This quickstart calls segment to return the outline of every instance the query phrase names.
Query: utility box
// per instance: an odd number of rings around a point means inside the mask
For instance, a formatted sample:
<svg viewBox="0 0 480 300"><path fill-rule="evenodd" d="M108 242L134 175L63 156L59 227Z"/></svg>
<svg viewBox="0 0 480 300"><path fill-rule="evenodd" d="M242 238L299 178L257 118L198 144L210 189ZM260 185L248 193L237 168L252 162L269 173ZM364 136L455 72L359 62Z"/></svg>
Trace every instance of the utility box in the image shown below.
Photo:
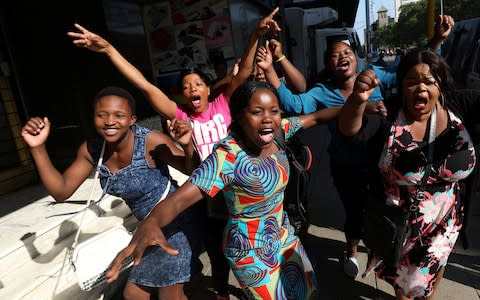
<svg viewBox="0 0 480 300"><path fill-rule="evenodd" d="M356 52L357 60L357 71L363 70L366 65L366 56L360 42L356 31L353 27L343 26L338 24L343 24L343 20L339 20L339 15L337 11L329 6L315 7L294 7L285 8L285 19L287 31L287 44L290 58L292 62L306 78L310 82L325 67L324 62L324 54L328 44L334 40L344 40L348 42Z"/></svg>
<svg viewBox="0 0 480 300"><path fill-rule="evenodd" d="M367 63L366 60L366 56L364 51L360 44L359 38L355 29L350 27L344 27L342 28L324 28L315 30L315 44L316 66L316 72L318 73L325 68L324 59L324 54L327 49L327 45L332 41L341 40L347 42L355 50L357 61L357 72L365 69Z"/></svg>
<svg viewBox="0 0 480 300"><path fill-rule="evenodd" d="M316 57L315 56L316 51L315 47L315 43L311 43L314 39L314 28L334 22L338 19L338 12L329 7L304 8L296 7L285 8L285 19L287 30L287 45L289 48L289 54L293 63L307 79L316 75L315 61Z"/></svg>

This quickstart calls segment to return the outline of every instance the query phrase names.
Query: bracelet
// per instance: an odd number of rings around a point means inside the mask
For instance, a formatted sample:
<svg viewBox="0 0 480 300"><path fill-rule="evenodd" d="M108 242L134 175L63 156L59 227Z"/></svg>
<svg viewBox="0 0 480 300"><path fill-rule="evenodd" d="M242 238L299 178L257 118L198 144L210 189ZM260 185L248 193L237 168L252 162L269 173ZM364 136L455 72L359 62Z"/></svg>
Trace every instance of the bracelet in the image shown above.
<svg viewBox="0 0 480 300"><path fill-rule="evenodd" d="M275 61L276 63L280 62L285 59L287 58L285 57L287 56L283 55Z"/></svg>

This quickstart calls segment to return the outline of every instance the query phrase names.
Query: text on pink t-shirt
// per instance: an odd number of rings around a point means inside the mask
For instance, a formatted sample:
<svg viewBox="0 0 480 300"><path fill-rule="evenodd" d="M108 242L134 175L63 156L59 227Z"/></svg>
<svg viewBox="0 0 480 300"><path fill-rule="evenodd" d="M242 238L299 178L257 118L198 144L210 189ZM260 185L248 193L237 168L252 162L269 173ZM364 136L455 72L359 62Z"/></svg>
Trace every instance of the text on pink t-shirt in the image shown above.
<svg viewBox="0 0 480 300"><path fill-rule="evenodd" d="M200 156L203 161L212 151L213 145L222 139L227 136L229 126L231 122L231 117L228 102L223 93L209 103L208 108L200 114L189 114L184 107L177 106L176 114L176 118L180 120L186 120L190 119L193 131L193 138Z"/></svg>

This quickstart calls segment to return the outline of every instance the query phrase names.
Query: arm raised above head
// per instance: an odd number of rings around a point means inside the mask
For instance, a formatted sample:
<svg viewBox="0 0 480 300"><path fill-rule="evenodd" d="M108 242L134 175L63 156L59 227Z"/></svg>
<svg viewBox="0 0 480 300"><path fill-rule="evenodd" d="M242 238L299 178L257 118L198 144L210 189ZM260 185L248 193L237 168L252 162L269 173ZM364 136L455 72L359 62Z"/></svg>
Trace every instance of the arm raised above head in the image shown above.
<svg viewBox="0 0 480 300"><path fill-rule="evenodd" d="M357 133L360 129L362 125L362 117L365 110L368 99L376 87L380 82L375 76L374 70L367 70L357 76L352 94L349 96L338 117L338 126L340 133L346 136L351 136Z"/></svg>
<svg viewBox="0 0 480 300"><path fill-rule="evenodd" d="M253 69L254 65L255 55L260 37L264 36L268 32L270 31L277 35L281 30L277 22L273 18L278 12L280 8L277 7L267 16L260 21L255 29L251 33L249 38L249 42L245 51L240 61L239 65L239 69L237 75L233 78L231 82L227 87L224 92L225 97L229 99L235 89L248 79Z"/></svg>
<svg viewBox="0 0 480 300"><path fill-rule="evenodd" d="M123 76L144 93L151 104L158 112L167 118L170 119L174 118L177 106L176 102L170 99L157 87L146 79L144 75L124 57L120 53L117 49L101 36L90 31L78 24L73 24L79 32L68 32L67 34L73 38L74 38L73 42L76 46L88 49L95 52L106 54L112 63L119 71Z"/></svg>
<svg viewBox="0 0 480 300"><path fill-rule="evenodd" d="M306 91L307 87L306 80L304 76L290 61L284 54L282 50L281 42L275 39L271 39L269 42L269 46L272 52L273 58L275 62L279 64L284 75L286 80L287 85L291 88L297 93L301 93Z"/></svg>
<svg viewBox="0 0 480 300"><path fill-rule="evenodd" d="M439 15L435 24L434 33L433 37L428 41L427 46L433 51L437 51L435 50L439 49L444 40L447 38L451 31L455 23L453 17L452 17L448 15Z"/></svg>

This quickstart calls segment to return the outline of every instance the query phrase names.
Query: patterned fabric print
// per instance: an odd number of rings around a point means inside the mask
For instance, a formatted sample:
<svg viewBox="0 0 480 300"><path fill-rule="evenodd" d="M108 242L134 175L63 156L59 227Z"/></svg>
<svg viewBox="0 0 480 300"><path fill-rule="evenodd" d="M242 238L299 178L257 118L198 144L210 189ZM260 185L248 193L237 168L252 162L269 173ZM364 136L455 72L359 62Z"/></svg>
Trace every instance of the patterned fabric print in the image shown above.
<svg viewBox="0 0 480 300"><path fill-rule="evenodd" d="M412 297L430 296L436 277L441 267L445 266L456 241L462 225L462 205L458 205L460 189L458 181L467 177L471 172L475 164L475 155L473 146L470 136L459 119L449 111L450 124L435 140L433 165L424 194L426 199L419 203L419 213L410 221L409 228L410 234L403 247L401 262L397 269L387 268L381 264L376 269L377 275L389 282L393 283L395 288L400 288L405 296ZM424 174L428 150L427 143L413 140L406 121L401 119L401 113L393 126L385 149L380 159L379 166L381 171L387 182L387 203L400 206L409 204L408 198L416 194L416 190ZM380 258L376 257L369 262L370 267L375 265ZM391 153L392 160L388 159L387 150ZM412 230L420 235L412 234Z"/></svg>
<svg viewBox="0 0 480 300"><path fill-rule="evenodd" d="M283 211L283 192L288 181L289 170L287 157L284 151L278 152L269 157L262 158L251 155L241 148L241 139L232 134L215 146L213 152L192 175L189 180L211 196L223 190L230 216L226 228L224 243L224 253L238 281L253 299L309 299L316 286L313 268L298 238L293 235L293 229ZM282 127L288 140L302 126L299 118L282 119Z"/></svg>

